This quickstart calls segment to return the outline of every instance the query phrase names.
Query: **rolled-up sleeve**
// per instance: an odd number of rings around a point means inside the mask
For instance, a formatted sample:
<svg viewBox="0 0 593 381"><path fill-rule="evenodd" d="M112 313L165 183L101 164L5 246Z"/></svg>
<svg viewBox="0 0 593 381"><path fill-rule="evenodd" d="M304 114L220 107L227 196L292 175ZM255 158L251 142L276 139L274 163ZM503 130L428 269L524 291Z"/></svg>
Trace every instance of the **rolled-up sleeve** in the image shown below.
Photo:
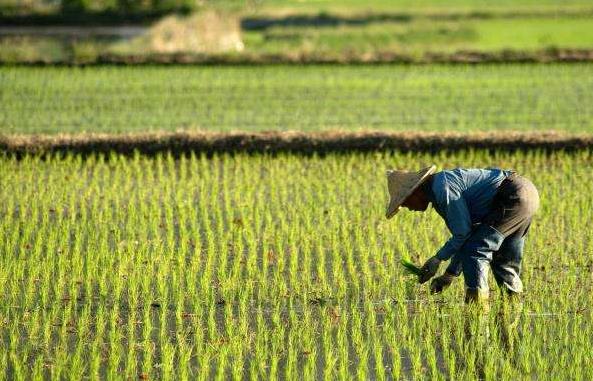
<svg viewBox="0 0 593 381"><path fill-rule="evenodd" d="M458 252L471 233L471 217L466 202L460 193L450 186L445 179L442 183L437 185L441 189L434 189L435 193L435 198L442 213L445 220L446 224L452 235L450 239L438 251L436 255L440 260L448 260Z"/></svg>

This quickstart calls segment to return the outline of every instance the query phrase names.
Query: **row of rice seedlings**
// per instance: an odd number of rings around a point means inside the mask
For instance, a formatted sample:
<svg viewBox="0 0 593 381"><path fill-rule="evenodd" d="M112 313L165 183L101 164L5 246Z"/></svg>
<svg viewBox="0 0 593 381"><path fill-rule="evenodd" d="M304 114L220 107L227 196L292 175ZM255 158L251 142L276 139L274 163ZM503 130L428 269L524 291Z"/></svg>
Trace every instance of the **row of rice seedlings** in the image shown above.
<svg viewBox="0 0 593 381"><path fill-rule="evenodd" d="M470 151L457 154L382 154L317 157L217 156L210 158L191 156L176 160L165 154L154 158L110 156L33 158L3 158L0 170L5 185L0 192L1 218L0 296L6 301L0 308L0 365L9 379L84 377L189 379L266 378L309 379L489 378L513 378L546 374L557 377L573 374L590 377L591 313L590 251L591 233L582 222L591 217L590 182L586 176L591 166L589 152L545 154L541 153L499 154ZM461 165L512 167L532 178L541 191L542 206L528 239L523 275L528 291L517 327L509 333L496 308L484 319L472 319L462 306L462 279L442 296L431 296L403 272L398 261L403 255L418 263L430 256L449 235L436 214L401 213L394 222L382 219L386 197L382 167L417 168L433 161L446 168Z"/></svg>
<svg viewBox="0 0 593 381"><path fill-rule="evenodd" d="M17 133L142 132L201 128L214 131L295 130L317 131L332 128L358 130L362 127L389 130L471 131L514 130L540 131L544 130L591 131L591 102L592 70L589 64L557 64L543 65L522 63L499 65L372 65L368 66L348 65L181 67L120 67L56 68L0 67L0 81L3 85L0 106L0 122L4 132Z"/></svg>

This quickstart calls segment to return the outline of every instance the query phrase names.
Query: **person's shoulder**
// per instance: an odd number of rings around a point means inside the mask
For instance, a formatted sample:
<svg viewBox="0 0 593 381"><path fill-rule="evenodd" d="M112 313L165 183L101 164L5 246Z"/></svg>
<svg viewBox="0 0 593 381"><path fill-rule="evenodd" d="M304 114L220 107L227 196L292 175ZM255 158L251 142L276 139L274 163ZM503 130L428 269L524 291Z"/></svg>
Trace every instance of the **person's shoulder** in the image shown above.
<svg viewBox="0 0 593 381"><path fill-rule="evenodd" d="M474 178L481 177L488 173L500 171L501 170L493 167L488 168L462 167L458 167L447 171L447 176L452 176L449 178L455 177L461 179L469 179Z"/></svg>
<svg viewBox="0 0 593 381"><path fill-rule="evenodd" d="M473 168L455 167L455 168L445 169L444 169L438 173L443 173L443 176L458 175L464 172L471 171L472 169Z"/></svg>
<svg viewBox="0 0 593 381"><path fill-rule="evenodd" d="M446 169L442 170L439 172L435 173L434 178L441 182L446 182L448 178L454 177L459 175L460 171L464 169L460 168L453 168L451 169Z"/></svg>
<svg viewBox="0 0 593 381"><path fill-rule="evenodd" d="M433 197L432 201L435 208L439 209L442 205L447 203L448 196L450 193L450 183L447 177L450 176L450 170L442 170L444 171L437 172L433 175L431 187Z"/></svg>
<svg viewBox="0 0 593 381"><path fill-rule="evenodd" d="M441 170L443 171L436 172L433 176L432 182L432 186L433 190L435 190L442 189L447 183L447 177L451 175L450 170Z"/></svg>
<svg viewBox="0 0 593 381"><path fill-rule="evenodd" d="M467 169L461 168L453 168L449 169L443 170L435 174L433 181L433 189L435 193L442 192L448 194L452 192L461 192L464 186L467 181L468 175Z"/></svg>

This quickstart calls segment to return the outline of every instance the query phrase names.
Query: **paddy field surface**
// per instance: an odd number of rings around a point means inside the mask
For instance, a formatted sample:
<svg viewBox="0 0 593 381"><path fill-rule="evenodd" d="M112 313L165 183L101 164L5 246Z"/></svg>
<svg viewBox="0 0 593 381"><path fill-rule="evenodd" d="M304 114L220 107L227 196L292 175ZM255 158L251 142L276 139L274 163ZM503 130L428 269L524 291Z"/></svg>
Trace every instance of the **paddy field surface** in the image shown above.
<svg viewBox="0 0 593 381"><path fill-rule="evenodd" d="M592 231L587 224L593 217L590 151L545 153L535 151L511 154L472 150L449 154L380 153L314 156L278 155L188 155L175 159L170 155L140 156L101 155L0 158L0 327L0 379L72 379L323 379L589 379L593 377ZM434 162L441 168L496 165L515 169L531 179L540 190L541 206L527 238L522 275L526 289L522 308L504 306L493 281L490 312L482 314L463 305L463 281L459 278L443 295L433 296L399 265L403 257L419 264L434 253L449 236L443 221L431 210L424 214L403 211L390 221L384 218L387 195L384 171L388 168L419 168Z"/></svg>

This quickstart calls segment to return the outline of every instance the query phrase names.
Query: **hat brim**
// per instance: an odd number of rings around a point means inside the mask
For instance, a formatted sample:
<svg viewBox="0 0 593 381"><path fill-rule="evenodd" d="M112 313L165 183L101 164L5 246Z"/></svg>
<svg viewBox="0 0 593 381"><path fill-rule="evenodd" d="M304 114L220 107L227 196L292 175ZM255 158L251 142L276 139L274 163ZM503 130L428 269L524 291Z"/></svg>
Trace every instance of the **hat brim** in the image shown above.
<svg viewBox="0 0 593 381"><path fill-rule="evenodd" d="M428 177L436 171L436 167L437 166L433 165L418 172L422 173L420 178L408 192L404 196L395 199L391 197L386 213L386 218L390 219L397 214L401 206L410 195L421 185L426 181Z"/></svg>

